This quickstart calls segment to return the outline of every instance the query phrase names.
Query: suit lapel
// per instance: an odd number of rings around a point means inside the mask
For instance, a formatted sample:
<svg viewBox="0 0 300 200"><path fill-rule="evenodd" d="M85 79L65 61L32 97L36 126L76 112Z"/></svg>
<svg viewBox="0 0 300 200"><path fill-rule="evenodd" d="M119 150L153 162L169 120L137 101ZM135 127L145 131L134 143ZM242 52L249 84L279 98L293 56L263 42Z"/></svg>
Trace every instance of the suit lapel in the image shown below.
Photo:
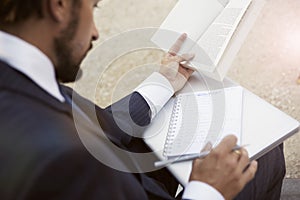
<svg viewBox="0 0 300 200"><path fill-rule="evenodd" d="M65 103L63 103L56 99L56 98L49 94L40 87L24 74L12 68L8 65L4 63L0 60L0 89L3 90L25 96L33 100L35 100L60 112L62 112L66 114L71 116L71 108Z"/></svg>

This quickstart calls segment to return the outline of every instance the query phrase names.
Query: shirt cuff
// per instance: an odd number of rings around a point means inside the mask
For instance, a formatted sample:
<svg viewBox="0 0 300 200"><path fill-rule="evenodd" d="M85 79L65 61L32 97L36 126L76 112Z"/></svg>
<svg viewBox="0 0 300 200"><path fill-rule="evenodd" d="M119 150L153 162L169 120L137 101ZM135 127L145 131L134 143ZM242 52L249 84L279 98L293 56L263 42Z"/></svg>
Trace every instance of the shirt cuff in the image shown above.
<svg viewBox="0 0 300 200"><path fill-rule="evenodd" d="M141 94L148 104L151 110L151 119L153 119L156 115L167 102L173 95L174 94L174 90L167 78L166 78L161 74L157 72L154 72L154 73L141 83L134 91L139 92L137 93Z"/></svg>
<svg viewBox="0 0 300 200"><path fill-rule="evenodd" d="M183 195L183 199L196 200L201 200L205 199L214 200L224 200L224 198L221 194L221 193L211 186L203 182L197 181L191 181L186 185L185 190Z"/></svg>

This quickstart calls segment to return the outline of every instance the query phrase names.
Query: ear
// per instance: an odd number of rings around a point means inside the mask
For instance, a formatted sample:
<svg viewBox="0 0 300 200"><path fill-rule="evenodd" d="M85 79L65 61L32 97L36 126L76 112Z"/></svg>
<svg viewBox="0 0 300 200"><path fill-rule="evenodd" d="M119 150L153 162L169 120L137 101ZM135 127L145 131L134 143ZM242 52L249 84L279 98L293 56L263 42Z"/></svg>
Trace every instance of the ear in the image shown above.
<svg viewBox="0 0 300 200"><path fill-rule="evenodd" d="M70 13L70 0L48 0L48 4L49 14L56 22L61 22L66 19L68 19L68 17Z"/></svg>

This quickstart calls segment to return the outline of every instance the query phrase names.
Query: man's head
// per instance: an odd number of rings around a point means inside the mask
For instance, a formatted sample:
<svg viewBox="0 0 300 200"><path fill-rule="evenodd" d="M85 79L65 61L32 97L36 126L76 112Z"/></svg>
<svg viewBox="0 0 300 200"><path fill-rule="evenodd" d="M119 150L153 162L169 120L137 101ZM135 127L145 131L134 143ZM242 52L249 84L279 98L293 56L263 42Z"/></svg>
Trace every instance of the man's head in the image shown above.
<svg viewBox="0 0 300 200"><path fill-rule="evenodd" d="M19 37L36 46L48 56L54 64L57 77L61 82L69 82L74 81L78 72L81 73L79 66L88 51L92 46L92 42L98 38L98 34L93 19L93 10L99 1L100 0L0 0L0 30L6 31Z"/></svg>

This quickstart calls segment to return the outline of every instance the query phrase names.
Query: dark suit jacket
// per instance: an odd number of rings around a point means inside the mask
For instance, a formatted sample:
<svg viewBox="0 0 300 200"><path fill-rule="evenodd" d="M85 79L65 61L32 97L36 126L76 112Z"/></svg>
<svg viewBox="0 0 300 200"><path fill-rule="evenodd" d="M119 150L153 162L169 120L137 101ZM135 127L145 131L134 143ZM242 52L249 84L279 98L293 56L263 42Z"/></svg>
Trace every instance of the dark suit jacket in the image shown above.
<svg viewBox="0 0 300 200"><path fill-rule="evenodd" d="M26 76L0 61L0 166L0 199L6 200L15 199L106 199L172 199L164 185L154 179L152 175L138 173L134 174L119 171L109 167L95 159L84 146L77 133L78 129L92 139L91 144L122 168L134 168L139 169L138 163L130 157L121 157L110 148L108 142L97 134L98 129L84 120L78 119L78 124L74 124L71 105L60 102L42 89ZM76 96L78 106L88 115L92 108L96 110L97 119L91 118L94 124L100 124L110 140L123 149L138 152L148 152L147 148L142 141L127 134L119 126L123 124L126 130L130 129L134 132L141 132L150 121L149 112L149 107L143 98L137 93L132 94L106 109L95 107L92 103L76 94L69 88L61 86L64 94ZM130 119L125 117L127 112L123 107L127 105L130 115ZM111 116L114 110L115 117ZM129 106L125 103L129 102Z"/></svg>

